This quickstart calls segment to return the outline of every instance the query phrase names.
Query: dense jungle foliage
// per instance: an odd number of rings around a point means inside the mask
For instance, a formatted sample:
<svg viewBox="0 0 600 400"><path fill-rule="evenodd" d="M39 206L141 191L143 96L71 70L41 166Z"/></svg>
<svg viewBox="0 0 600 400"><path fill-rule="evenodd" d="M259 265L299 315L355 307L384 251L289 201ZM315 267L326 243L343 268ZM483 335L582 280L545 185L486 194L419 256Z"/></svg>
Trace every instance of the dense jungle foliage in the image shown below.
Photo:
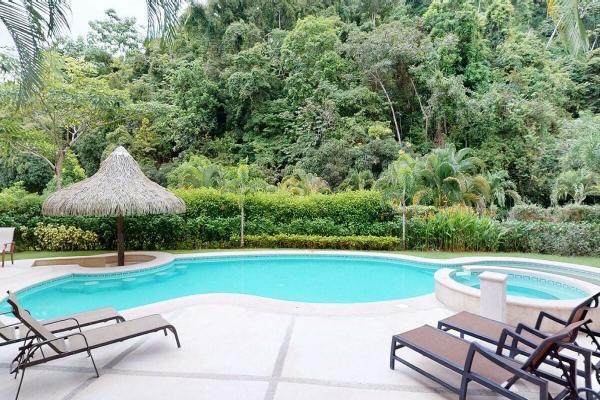
<svg viewBox="0 0 600 400"><path fill-rule="evenodd" d="M108 10L103 18L91 23L89 36L59 41L45 52L44 87L17 107L18 86L13 80L15 62L0 58L0 147L0 189L44 194L94 174L103 158L118 145L126 146L152 180L174 189L210 188L242 198L259 191L283 198L353 191L372 191L392 208L393 217L377 216L373 224L386 220L401 224L382 233L341 228L365 221L323 222L332 226L329 236L365 235L400 236L410 244L419 228L407 212L412 204L444 208L456 205L471 207L481 220L504 220L513 205L559 206L567 204L594 205L600 198L600 1L580 1L582 21L590 43L586 52L572 52L548 12L546 2L535 0L361 0L213 0L186 8L175 36L167 42L144 40L137 22ZM254 243L266 243L263 234L313 235L325 232L323 227L262 231L253 225L252 202L247 211ZM215 241L225 241L238 228L227 227ZM528 224L572 222L540 220ZM597 221L584 222L597 231ZM237 208L246 207L238 198ZM207 219L204 226L218 223ZM489 248L501 248L501 241ZM278 204L294 203L292 198ZM226 213L217 218L233 218Z"/></svg>

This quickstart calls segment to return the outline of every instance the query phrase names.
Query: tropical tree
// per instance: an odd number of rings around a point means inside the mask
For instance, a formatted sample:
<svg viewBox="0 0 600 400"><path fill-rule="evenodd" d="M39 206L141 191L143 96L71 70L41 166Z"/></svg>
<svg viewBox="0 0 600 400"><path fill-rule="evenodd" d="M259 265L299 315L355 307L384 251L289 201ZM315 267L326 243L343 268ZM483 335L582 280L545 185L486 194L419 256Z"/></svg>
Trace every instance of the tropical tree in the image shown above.
<svg viewBox="0 0 600 400"><path fill-rule="evenodd" d="M600 196L600 177L585 167L577 170L571 170L563 172L557 177L551 193L551 201L553 205L557 205L560 201L570 199L576 204L582 204L588 196Z"/></svg>
<svg viewBox="0 0 600 400"><path fill-rule="evenodd" d="M171 171L167 176L168 187L177 188L198 188L203 187L218 188L221 184L224 178L225 173L220 165L212 162L207 158L203 156L197 156L195 155L185 162L179 165Z"/></svg>
<svg viewBox="0 0 600 400"><path fill-rule="evenodd" d="M509 174L505 169L493 172L489 172L484 175L489 185L489 201L490 207L496 207L505 208L507 204L507 199L510 198L514 203L518 203L521 201L521 197L516 190L516 185L509 178Z"/></svg>
<svg viewBox="0 0 600 400"><path fill-rule="evenodd" d="M453 204L463 204L468 203L481 205L485 204L484 196L485 178L481 176L475 178L473 174L483 167L483 163L479 158L470 156L471 149L465 148L457 151L452 144L444 148L438 148L433 150L418 161L416 168L422 187L415 195L414 202L417 204L424 200L438 207L446 207Z"/></svg>
<svg viewBox="0 0 600 400"><path fill-rule="evenodd" d="M374 183L374 177L372 172L368 170L360 170L362 171L353 170L340 185L338 189L341 190L366 190L371 189Z"/></svg>
<svg viewBox="0 0 600 400"><path fill-rule="evenodd" d="M52 68L44 74L44 87L25 100L17 113L10 107L0 110L3 121L4 129L0 129L0 144L8 155L30 154L43 160L54 172L56 190L61 189L63 166L67 153L79 140L96 126L114 118L113 111L126 101L125 95L119 91L110 88L106 80L96 78L94 66L89 63L68 58L62 59L50 53L47 57ZM13 96L8 92L4 94L5 106Z"/></svg>
<svg viewBox="0 0 600 400"><path fill-rule="evenodd" d="M422 104L413 78L409 69L423 59L425 54L421 43L423 36L420 30L404 21L396 21L378 27L372 32L355 31L351 33L346 47L352 58L363 73L366 80L384 95L389 111L397 142L402 142L402 126L394 102L392 88L398 82L406 82L410 84L408 91L414 93L420 105L425 123L425 128L427 132L428 116Z"/></svg>
<svg viewBox="0 0 600 400"><path fill-rule="evenodd" d="M407 204L413 197L417 191L418 180L415 168L417 163L411 156L401 151L399 158L388 166L376 184L376 188L382 191L384 198L396 209L401 211L402 215L402 236L403 248L406 248L406 211Z"/></svg>
<svg viewBox="0 0 600 400"><path fill-rule="evenodd" d="M589 39L582 17L579 0L547 0L547 10L548 14L554 23L555 27L548 42L548 46L552 41L557 32L563 44L572 55L580 55L586 53L590 48Z"/></svg>
<svg viewBox="0 0 600 400"><path fill-rule="evenodd" d="M43 61L42 52L48 42L59 37L68 29L68 15L70 11L70 0L0 0L0 22L6 29L12 38L19 59L21 86L21 96L28 95L35 89L41 89L43 82ZM179 16L179 9L184 0L147 0L148 22L148 34L149 38L160 37L171 38L175 30Z"/></svg>
<svg viewBox="0 0 600 400"><path fill-rule="evenodd" d="M312 173L308 173L304 170L300 168L295 168L291 174L284 177L279 185L280 189L295 195L307 195L317 193L325 193L330 191L328 183L323 179Z"/></svg>
<svg viewBox="0 0 600 400"><path fill-rule="evenodd" d="M267 189L270 186L262 179L252 176L249 166L246 162L240 162L238 166L234 169L231 172L224 182L223 189L231 192L237 195L239 211L240 211L240 247L244 247L245 223L245 208L248 195L254 192Z"/></svg>

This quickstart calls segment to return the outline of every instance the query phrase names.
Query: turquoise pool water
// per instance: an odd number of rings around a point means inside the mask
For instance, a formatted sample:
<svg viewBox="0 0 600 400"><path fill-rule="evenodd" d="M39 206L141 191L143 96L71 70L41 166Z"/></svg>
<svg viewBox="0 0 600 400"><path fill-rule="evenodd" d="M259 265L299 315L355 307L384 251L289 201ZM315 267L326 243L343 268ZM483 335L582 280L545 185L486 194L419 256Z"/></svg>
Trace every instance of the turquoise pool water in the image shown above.
<svg viewBox="0 0 600 400"><path fill-rule="evenodd" d="M284 255L254 256L215 257L192 259L179 259L165 266L143 271L95 275L74 275L49 281L18 292L17 296L24 306L37 318L49 318L110 305L120 310L189 295L212 293L239 293L284 300L321 303L358 303L402 299L432 293L434 289L434 272L447 266L380 257L354 256ZM546 290L522 292L519 286L510 284L508 289L510 294L544 298Z"/></svg>
<svg viewBox="0 0 600 400"><path fill-rule="evenodd" d="M587 296L585 292L575 287L556 282L550 281L546 279L539 279L522 275L518 275L508 274L508 294L510 295L537 299L554 300L566 300L582 298ZM480 287L479 273L464 273L458 272L454 274L453 278L460 283L479 289Z"/></svg>

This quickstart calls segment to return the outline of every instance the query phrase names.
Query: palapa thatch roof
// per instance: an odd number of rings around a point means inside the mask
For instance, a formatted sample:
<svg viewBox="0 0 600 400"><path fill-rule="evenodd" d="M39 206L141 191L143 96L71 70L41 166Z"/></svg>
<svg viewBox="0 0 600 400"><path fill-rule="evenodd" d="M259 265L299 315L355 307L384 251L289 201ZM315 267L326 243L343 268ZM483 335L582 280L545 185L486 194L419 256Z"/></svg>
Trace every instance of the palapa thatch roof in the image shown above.
<svg viewBox="0 0 600 400"><path fill-rule="evenodd" d="M54 193L45 200L42 209L43 214L59 216L74 215L101 216L121 216L168 213L185 213L185 203L179 198L159 185L153 182L145 176L137 163L124 147L120 146L116 149L102 162L98 171L93 176Z"/></svg>

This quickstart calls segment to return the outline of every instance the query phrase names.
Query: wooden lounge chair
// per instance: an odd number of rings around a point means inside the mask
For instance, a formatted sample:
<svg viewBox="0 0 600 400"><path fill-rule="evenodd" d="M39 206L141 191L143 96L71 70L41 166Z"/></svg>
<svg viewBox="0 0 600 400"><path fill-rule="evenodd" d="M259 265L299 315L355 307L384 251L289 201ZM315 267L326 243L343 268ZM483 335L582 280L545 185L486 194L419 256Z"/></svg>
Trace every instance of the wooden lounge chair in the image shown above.
<svg viewBox="0 0 600 400"><path fill-rule="evenodd" d="M427 325L393 336L391 345L390 368L395 369L395 361L399 361L458 395L460 400L466 400L469 382L476 382L498 394L513 400L530 400L509 389L519 380L526 381L536 386L539 391L538 399L542 400L555 399L549 392L548 384L552 382L564 387L558 398L563 398L567 395L576 396L576 360L559 354L558 349L562 344L572 341L576 330L587 321L582 321L568 326L556 334L545 339L533 350L531 355L523 362L503 356L504 342L508 340L521 341L521 336L508 329L503 331L501 342L495 352L475 342L470 342L448 333ZM445 380L426 371L398 355L398 350L408 348L462 376L460 387L456 387ZM550 355L560 362L561 372L564 376L551 374L538 368L543 361Z"/></svg>
<svg viewBox="0 0 600 400"><path fill-rule="evenodd" d="M15 249L14 236L14 232L15 228L9 227L0 227L0 244L1 264L4 268L5 258L5 254L10 254L11 264L14 264L14 255Z"/></svg>
<svg viewBox="0 0 600 400"><path fill-rule="evenodd" d="M53 319L38 321L54 334L69 331L80 328L113 321L117 323L124 322L125 318L118 314L114 308L107 307ZM8 345L25 341L30 333L30 330L20 322L9 324L5 324L0 321L0 346ZM12 314L12 312L5 312L0 315Z"/></svg>
<svg viewBox="0 0 600 400"><path fill-rule="evenodd" d="M438 329L458 332L461 337L469 336L495 345L499 343L502 333L506 329L514 330L529 342L526 346L515 346L511 343L509 347L513 355L518 354L529 355L532 347L537 345L551 334L540 330L545 321L549 321L558 326L564 327L576 322L585 320L590 310L598 307L600 293L597 293L584 301L573 309L568 319L564 320L546 312L541 311L534 327L521 323L514 327L510 325L467 312L461 312L438 322ZM593 363L592 357L600 358L600 344L598 340L600 333L593 330L588 324L583 324L579 330L590 338L596 349L590 349L579 346L576 341L572 344L567 344L563 347L582 355L583 361L583 370L578 369L578 375L583 376L587 387L591 387L591 381L592 371L595 371L596 378L600 384L600 362ZM546 360L551 365L557 364L552 360Z"/></svg>
<svg viewBox="0 0 600 400"><path fill-rule="evenodd" d="M177 332L174 326L169 323L159 315L152 315L123 322L83 331L80 326L76 327L80 331L59 337L55 336L49 329L31 316L27 311L20 307L13 293L8 292L8 302L12 306L13 314L30 330L30 337L20 351L11 364L10 373L14 373L16 377L21 370L21 377L15 398L17 400L22 386L25 370L30 367L37 365L83 353L87 353L90 358L97 377L99 377L99 373L92 355L92 350L148 334L163 331L166 337L168 331L172 332L175 338L177 346L181 347Z"/></svg>

